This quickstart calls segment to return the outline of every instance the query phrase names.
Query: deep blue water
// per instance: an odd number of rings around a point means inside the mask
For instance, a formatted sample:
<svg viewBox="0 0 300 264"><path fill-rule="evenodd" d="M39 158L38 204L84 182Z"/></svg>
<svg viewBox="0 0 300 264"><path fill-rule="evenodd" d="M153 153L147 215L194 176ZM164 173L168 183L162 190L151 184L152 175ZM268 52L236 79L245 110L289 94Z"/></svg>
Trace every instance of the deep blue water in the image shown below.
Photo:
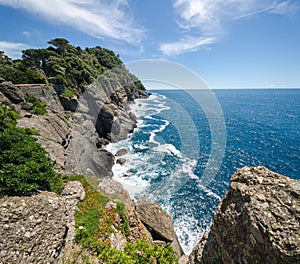
<svg viewBox="0 0 300 264"><path fill-rule="evenodd" d="M129 151L126 157L127 161L125 165L114 165L114 178L124 184L133 197L145 196L158 203L172 215L177 234L185 252L189 253L199 240L201 236L209 227L215 209L227 190L231 175L239 168L246 166L265 166L270 169L293 178L300 179L300 89L229 89L227 90L214 90L213 93L223 112L222 118L226 127L226 131L220 131L218 136L225 140L226 146L214 141L212 131L213 123L207 114L207 110L187 92L179 90L171 90L153 91L153 95L147 100L138 100L133 108L140 119L137 129L130 139L110 145L110 150L114 152L121 148L125 148ZM214 145L221 154L224 149L224 156L220 165L207 184L200 180L208 164Z"/></svg>

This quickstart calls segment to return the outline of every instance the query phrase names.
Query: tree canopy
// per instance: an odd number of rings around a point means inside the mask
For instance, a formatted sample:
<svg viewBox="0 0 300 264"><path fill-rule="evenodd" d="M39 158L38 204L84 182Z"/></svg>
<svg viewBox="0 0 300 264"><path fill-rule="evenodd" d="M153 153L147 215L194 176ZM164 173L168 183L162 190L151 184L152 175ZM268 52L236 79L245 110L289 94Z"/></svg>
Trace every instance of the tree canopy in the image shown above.
<svg viewBox="0 0 300 264"><path fill-rule="evenodd" d="M113 51L97 46L93 48L89 48L81 49L81 47L76 47L70 44L69 41L63 38L55 38L48 42L51 46L41 49L28 49L22 51L22 59L11 61L0 59L0 77L17 84L24 83L44 83L63 87L60 91L73 91L74 94L77 94L84 90L85 86L91 83L103 73L115 67L122 65L122 61ZM128 75L127 78L132 77L128 71L123 72ZM143 86L139 84L139 89L145 90Z"/></svg>

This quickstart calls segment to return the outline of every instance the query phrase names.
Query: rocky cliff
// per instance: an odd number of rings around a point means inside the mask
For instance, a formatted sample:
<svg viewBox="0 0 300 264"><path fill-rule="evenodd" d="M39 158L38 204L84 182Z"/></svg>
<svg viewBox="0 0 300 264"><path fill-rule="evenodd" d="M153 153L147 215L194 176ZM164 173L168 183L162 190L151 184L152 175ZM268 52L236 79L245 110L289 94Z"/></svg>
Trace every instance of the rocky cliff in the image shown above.
<svg viewBox="0 0 300 264"><path fill-rule="evenodd" d="M192 252L189 258L189 263L257 263L270 263L274 264L278 263L300 263L300 181L294 180L271 171L263 167L244 167L236 172L232 177L229 189L224 198L216 210L209 233L204 235L202 239Z"/></svg>
<svg viewBox="0 0 300 264"><path fill-rule="evenodd" d="M56 171L65 175L83 174L91 176L101 176L95 187L100 188L111 200L106 206L115 208L117 201L125 201L125 210L128 221L129 235L125 236L119 232L112 233L109 239L110 243L116 247L122 249L127 241L134 242L139 239L165 247L168 242L172 243L177 252L177 256L181 257L183 253L176 236L170 215L163 211L159 206L149 202L143 211L132 202L128 194L121 185L111 180L111 169L114 163L114 156L102 147L110 141L117 141L125 138L134 130L136 118L129 110L128 106L130 99L147 95L143 93L128 93L121 84L116 84L113 89L103 89L103 82L101 78L89 86L81 97L62 98L52 86L44 85L15 85L2 79L0 83L0 99L2 104L11 104L20 111L22 118L18 120L18 126L33 129L38 132L35 136L39 143L46 149L54 163ZM72 259L74 251L78 246L74 241L74 212L77 202L83 198L82 186L75 182L67 185L62 193L62 197L50 192L38 192L26 197L10 196L5 196L0 199L0 225L3 226L0 241L1 248L0 263L58 263L64 259ZM39 115L34 113L34 105L26 100L30 95L46 105L47 114ZM154 218L149 223L149 216ZM162 236L156 236L159 232Z"/></svg>

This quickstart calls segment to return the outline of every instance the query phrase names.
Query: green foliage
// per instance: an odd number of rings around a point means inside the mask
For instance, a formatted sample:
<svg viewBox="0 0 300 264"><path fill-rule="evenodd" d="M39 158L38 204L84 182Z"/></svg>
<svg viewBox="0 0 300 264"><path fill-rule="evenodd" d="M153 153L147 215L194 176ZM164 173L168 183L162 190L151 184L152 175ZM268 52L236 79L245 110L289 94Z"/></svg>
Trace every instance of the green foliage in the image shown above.
<svg viewBox="0 0 300 264"><path fill-rule="evenodd" d="M46 152L36 141L31 135L31 130L16 127L16 113L12 110L7 109L6 107L0 106L0 153L0 192L7 193L21 194L33 191L39 189L51 190L58 193L62 187L62 183L61 176L53 171L52 163Z"/></svg>
<svg viewBox="0 0 300 264"><path fill-rule="evenodd" d="M76 240L82 245L93 251L99 262L99 263L118 264L140 264L147 263L169 264L178 263L174 249L168 244L168 246L164 248L157 245L153 245L149 244L144 241L136 241L136 243L126 243L124 250L119 250L113 247L109 239L110 234L114 232L113 228L119 230L125 235L129 235L129 230L128 223L125 212L125 204L119 201L117 203L117 208L106 208L106 204L111 200L92 188L87 182L83 176L73 176L66 179L71 180L76 180L82 182L86 195L84 200L78 204L79 210L75 212ZM67 263L76 263L76 261L70 261ZM80 259L80 257L76 255L76 259ZM88 260L84 263L90 263Z"/></svg>
<svg viewBox="0 0 300 264"><path fill-rule="evenodd" d="M104 247L98 255L98 259L101 263L112 264L116 264L120 263L125 264L148 264L152 263L165 264L173 264L178 263L174 249L169 244L164 248L157 245L151 245L143 241L136 241L136 244L127 242L123 251L117 249L113 247Z"/></svg>
<svg viewBox="0 0 300 264"><path fill-rule="evenodd" d="M29 102L33 104L33 113L37 115L44 115L48 113L46 108L46 104L47 103L41 102L36 98L32 96L28 96L25 98L27 102Z"/></svg>
<svg viewBox="0 0 300 264"><path fill-rule="evenodd" d="M23 69L23 63L19 61L17 61L14 63L10 61L1 60L0 58L0 76L6 80L15 83L29 83L29 79L26 73L24 72L27 70Z"/></svg>
<svg viewBox="0 0 300 264"><path fill-rule="evenodd" d="M75 94L73 90L69 89L65 89L67 90L65 92L61 94L62 96L70 98L74 96L74 94Z"/></svg>
<svg viewBox="0 0 300 264"><path fill-rule="evenodd" d="M0 59L0 76L7 80L16 84L25 83L50 83L60 88L57 90L61 91L67 88L71 91L78 95L82 93L87 85L90 84L100 76L106 73L106 78L102 85L108 84L108 86L103 86L103 89L113 89L122 86L129 92L136 93L140 90L145 90L142 84L138 81L136 77L129 73L127 69L123 66L121 61L117 55L112 51L98 46L93 48L87 48L83 50L79 47L75 47L69 43L69 41L63 38L56 38L47 42L53 46L43 49L28 49L22 51L22 60L15 60L13 61ZM67 97L71 95L68 92ZM133 84L128 86L128 83Z"/></svg>

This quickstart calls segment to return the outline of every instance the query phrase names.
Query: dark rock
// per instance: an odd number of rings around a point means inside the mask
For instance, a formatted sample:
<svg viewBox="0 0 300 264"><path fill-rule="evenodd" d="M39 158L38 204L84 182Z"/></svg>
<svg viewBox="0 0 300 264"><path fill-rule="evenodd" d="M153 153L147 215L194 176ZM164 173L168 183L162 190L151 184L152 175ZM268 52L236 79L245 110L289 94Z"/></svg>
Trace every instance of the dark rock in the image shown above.
<svg viewBox="0 0 300 264"><path fill-rule="evenodd" d="M10 82L5 81L1 83L0 84L0 91L13 103L17 104L24 101L25 100L24 97L25 97L22 91L17 87Z"/></svg>
<svg viewBox="0 0 300 264"><path fill-rule="evenodd" d="M294 180L266 169L265 167L244 167L236 172L232 177L230 186L227 193L215 212L210 232L202 238L189 257L189 263L292 263L300 263L300 231L299 226L300 216L300 181Z"/></svg>
<svg viewBox="0 0 300 264"><path fill-rule="evenodd" d="M1 91L0 93L0 102L3 103L10 103L10 101Z"/></svg>
<svg viewBox="0 0 300 264"><path fill-rule="evenodd" d="M59 99L64 109L64 110L68 111L75 112L78 106L78 99L75 97L71 98L67 98L63 96L59 96Z"/></svg>
<svg viewBox="0 0 300 264"><path fill-rule="evenodd" d="M97 137L96 142L97 149L98 148L100 148L104 146L109 144L110 143L107 139L103 138L101 138Z"/></svg>
<svg viewBox="0 0 300 264"><path fill-rule="evenodd" d="M5 79L1 77L0 78L0 84L5 81Z"/></svg>
<svg viewBox="0 0 300 264"><path fill-rule="evenodd" d="M124 158L120 158L116 160L116 163L121 164L119 165L124 165L126 163L126 159Z"/></svg>
<svg viewBox="0 0 300 264"><path fill-rule="evenodd" d="M115 155L117 157L122 156L127 154L127 150L123 148L123 149L118 150Z"/></svg>

